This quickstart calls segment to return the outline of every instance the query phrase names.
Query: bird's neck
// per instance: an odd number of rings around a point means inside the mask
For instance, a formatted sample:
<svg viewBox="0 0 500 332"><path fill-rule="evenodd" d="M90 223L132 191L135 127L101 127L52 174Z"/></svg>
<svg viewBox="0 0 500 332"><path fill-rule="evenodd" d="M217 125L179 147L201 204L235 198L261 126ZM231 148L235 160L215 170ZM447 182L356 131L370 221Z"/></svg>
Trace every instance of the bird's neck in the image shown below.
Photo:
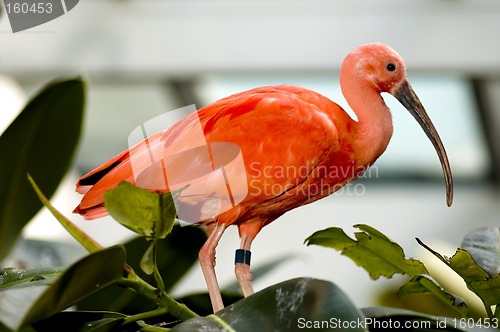
<svg viewBox="0 0 500 332"><path fill-rule="evenodd" d="M385 150L393 133L392 117L390 111L379 92L371 86L351 80L342 82L344 95L349 105L356 115L358 120L355 129L353 143L353 149L358 165L365 166L370 166Z"/></svg>

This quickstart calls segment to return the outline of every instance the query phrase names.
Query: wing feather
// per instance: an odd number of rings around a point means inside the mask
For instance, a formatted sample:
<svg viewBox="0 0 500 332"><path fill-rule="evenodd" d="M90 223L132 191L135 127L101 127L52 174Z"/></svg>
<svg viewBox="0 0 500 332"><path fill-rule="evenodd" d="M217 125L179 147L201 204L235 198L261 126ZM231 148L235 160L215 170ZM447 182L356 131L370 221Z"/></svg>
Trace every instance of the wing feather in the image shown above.
<svg viewBox="0 0 500 332"><path fill-rule="evenodd" d="M239 215L246 213L256 204L273 201L285 193L306 183L312 172L325 161L341 149L342 138L340 134L345 128L336 127L336 122L347 124L352 120L340 107L327 98L312 91L295 86L285 85L258 88L233 95L206 106L182 119L171 127L148 138L148 144L141 142L132 148L119 154L80 179L77 184L77 192L86 194L75 211L88 219L103 215L103 200L104 192L114 187L122 180L145 183L148 189L159 191L169 191L168 181L164 179L163 173L156 170L147 159L168 160L177 180L191 175L201 168L200 179L208 167L212 170L225 166L223 161L216 163L214 159L231 161L235 154L228 149L218 149L216 153L209 148L218 143L231 143L238 146L245 167L234 167L229 175L239 181L226 182L234 187L234 195L241 195ZM204 145L209 149L209 157L203 157L203 153L195 154L188 158L190 152ZM135 158L144 164L132 167ZM198 190L203 196L203 190L195 187L194 191ZM246 173L244 182L241 172Z"/></svg>

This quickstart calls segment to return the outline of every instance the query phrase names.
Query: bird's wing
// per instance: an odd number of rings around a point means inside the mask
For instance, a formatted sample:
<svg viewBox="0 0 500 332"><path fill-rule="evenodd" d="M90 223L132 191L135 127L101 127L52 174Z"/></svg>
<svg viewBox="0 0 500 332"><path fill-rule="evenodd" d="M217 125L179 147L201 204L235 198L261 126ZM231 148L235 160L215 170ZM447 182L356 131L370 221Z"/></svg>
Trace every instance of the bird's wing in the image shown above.
<svg viewBox="0 0 500 332"><path fill-rule="evenodd" d="M294 86L279 86L254 89L222 99L187 116L166 130L153 136L122 153L83 177L76 186L78 191L86 194L75 211L91 218L102 215L103 196L105 191L114 187L123 179L155 191L167 191L188 186L180 200L189 207L198 206L198 212L204 215L193 217L201 220L240 203L253 204L272 199L303 183L317 166L332 152L340 148L335 116L343 116L340 107L325 97L311 91ZM100 214L91 212L100 207Z"/></svg>
<svg viewBox="0 0 500 332"><path fill-rule="evenodd" d="M259 88L229 97L206 107L198 112L208 142L231 142L238 145L245 166L247 195L243 203L255 204L271 200L304 183L321 163L341 149L338 126L352 120L348 116L339 106L328 99L312 91L295 86L280 86ZM236 175L239 170L233 170ZM246 189L239 187L240 191Z"/></svg>

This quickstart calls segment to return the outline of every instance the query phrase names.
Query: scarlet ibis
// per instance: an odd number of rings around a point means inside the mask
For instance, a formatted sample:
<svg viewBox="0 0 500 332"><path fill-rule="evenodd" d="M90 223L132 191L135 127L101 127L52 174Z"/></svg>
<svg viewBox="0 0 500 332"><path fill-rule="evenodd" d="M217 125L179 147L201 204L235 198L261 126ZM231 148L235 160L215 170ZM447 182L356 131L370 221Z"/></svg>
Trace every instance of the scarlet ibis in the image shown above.
<svg viewBox="0 0 500 332"><path fill-rule="evenodd" d="M200 264L206 280L214 312L220 310L223 306L215 271L215 249L226 228L233 224L238 226L241 243L235 262L235 274L245 297L253 293L252 278L249 263L251 243L262 228L293 208L324 198L360 176L385 151L393 132L391 113L380 93L386 92L394 96L417 120L437 151L445 177L447 205L452 205L453 186L451 170L446 152L438 133L408 81L404 61L392 48L379 42L360 46L349 53L341 65L340 78L342 93L357 117L353 119L338 105L326 97L308 89L292 85L265 86L238 93L217 101L185 117L169 128L148 138L134 147L123 152L81 178L76 185L77 191L85 195L75 211L90 220L106 215L103 196L105 191L114 188L122 180L139 183L138 178L149 185L148 189L159 191L170 191L163 178L146 163L152 142L159 142L155 154L164 154L165 161L185 145L197 135L189 124L199 121L208 147L218 142L232 143L239 148L244 164L241 188L233 188L233 196L239 192L246 194L230 207L197 223L206 229L208 239L199 252ZM214 170L220 166L213 156L203 162L195 156L186 162L186 154L180 167L196 173L197 165L209 163ZM132 169L132 154L144 162L138 176Z"/></svg>

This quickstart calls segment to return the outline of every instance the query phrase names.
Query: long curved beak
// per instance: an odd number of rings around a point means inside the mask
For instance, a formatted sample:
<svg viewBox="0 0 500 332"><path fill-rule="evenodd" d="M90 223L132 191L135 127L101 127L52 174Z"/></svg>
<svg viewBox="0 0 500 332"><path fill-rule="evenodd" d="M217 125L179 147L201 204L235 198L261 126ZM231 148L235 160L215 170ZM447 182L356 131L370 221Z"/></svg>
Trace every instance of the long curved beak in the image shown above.
<svg viewBox="0 0 500 332"><path fill-rule="evenodd" d="M439 157L442 167L445 179L446 187L446 193L447 205L451 206L453 199L453 180L451 170L446 152L443 144L434 126L421 103L417 96L408 82L406 81L393 91L393 95L414 117L420 125L434 146Z"/></svg>

